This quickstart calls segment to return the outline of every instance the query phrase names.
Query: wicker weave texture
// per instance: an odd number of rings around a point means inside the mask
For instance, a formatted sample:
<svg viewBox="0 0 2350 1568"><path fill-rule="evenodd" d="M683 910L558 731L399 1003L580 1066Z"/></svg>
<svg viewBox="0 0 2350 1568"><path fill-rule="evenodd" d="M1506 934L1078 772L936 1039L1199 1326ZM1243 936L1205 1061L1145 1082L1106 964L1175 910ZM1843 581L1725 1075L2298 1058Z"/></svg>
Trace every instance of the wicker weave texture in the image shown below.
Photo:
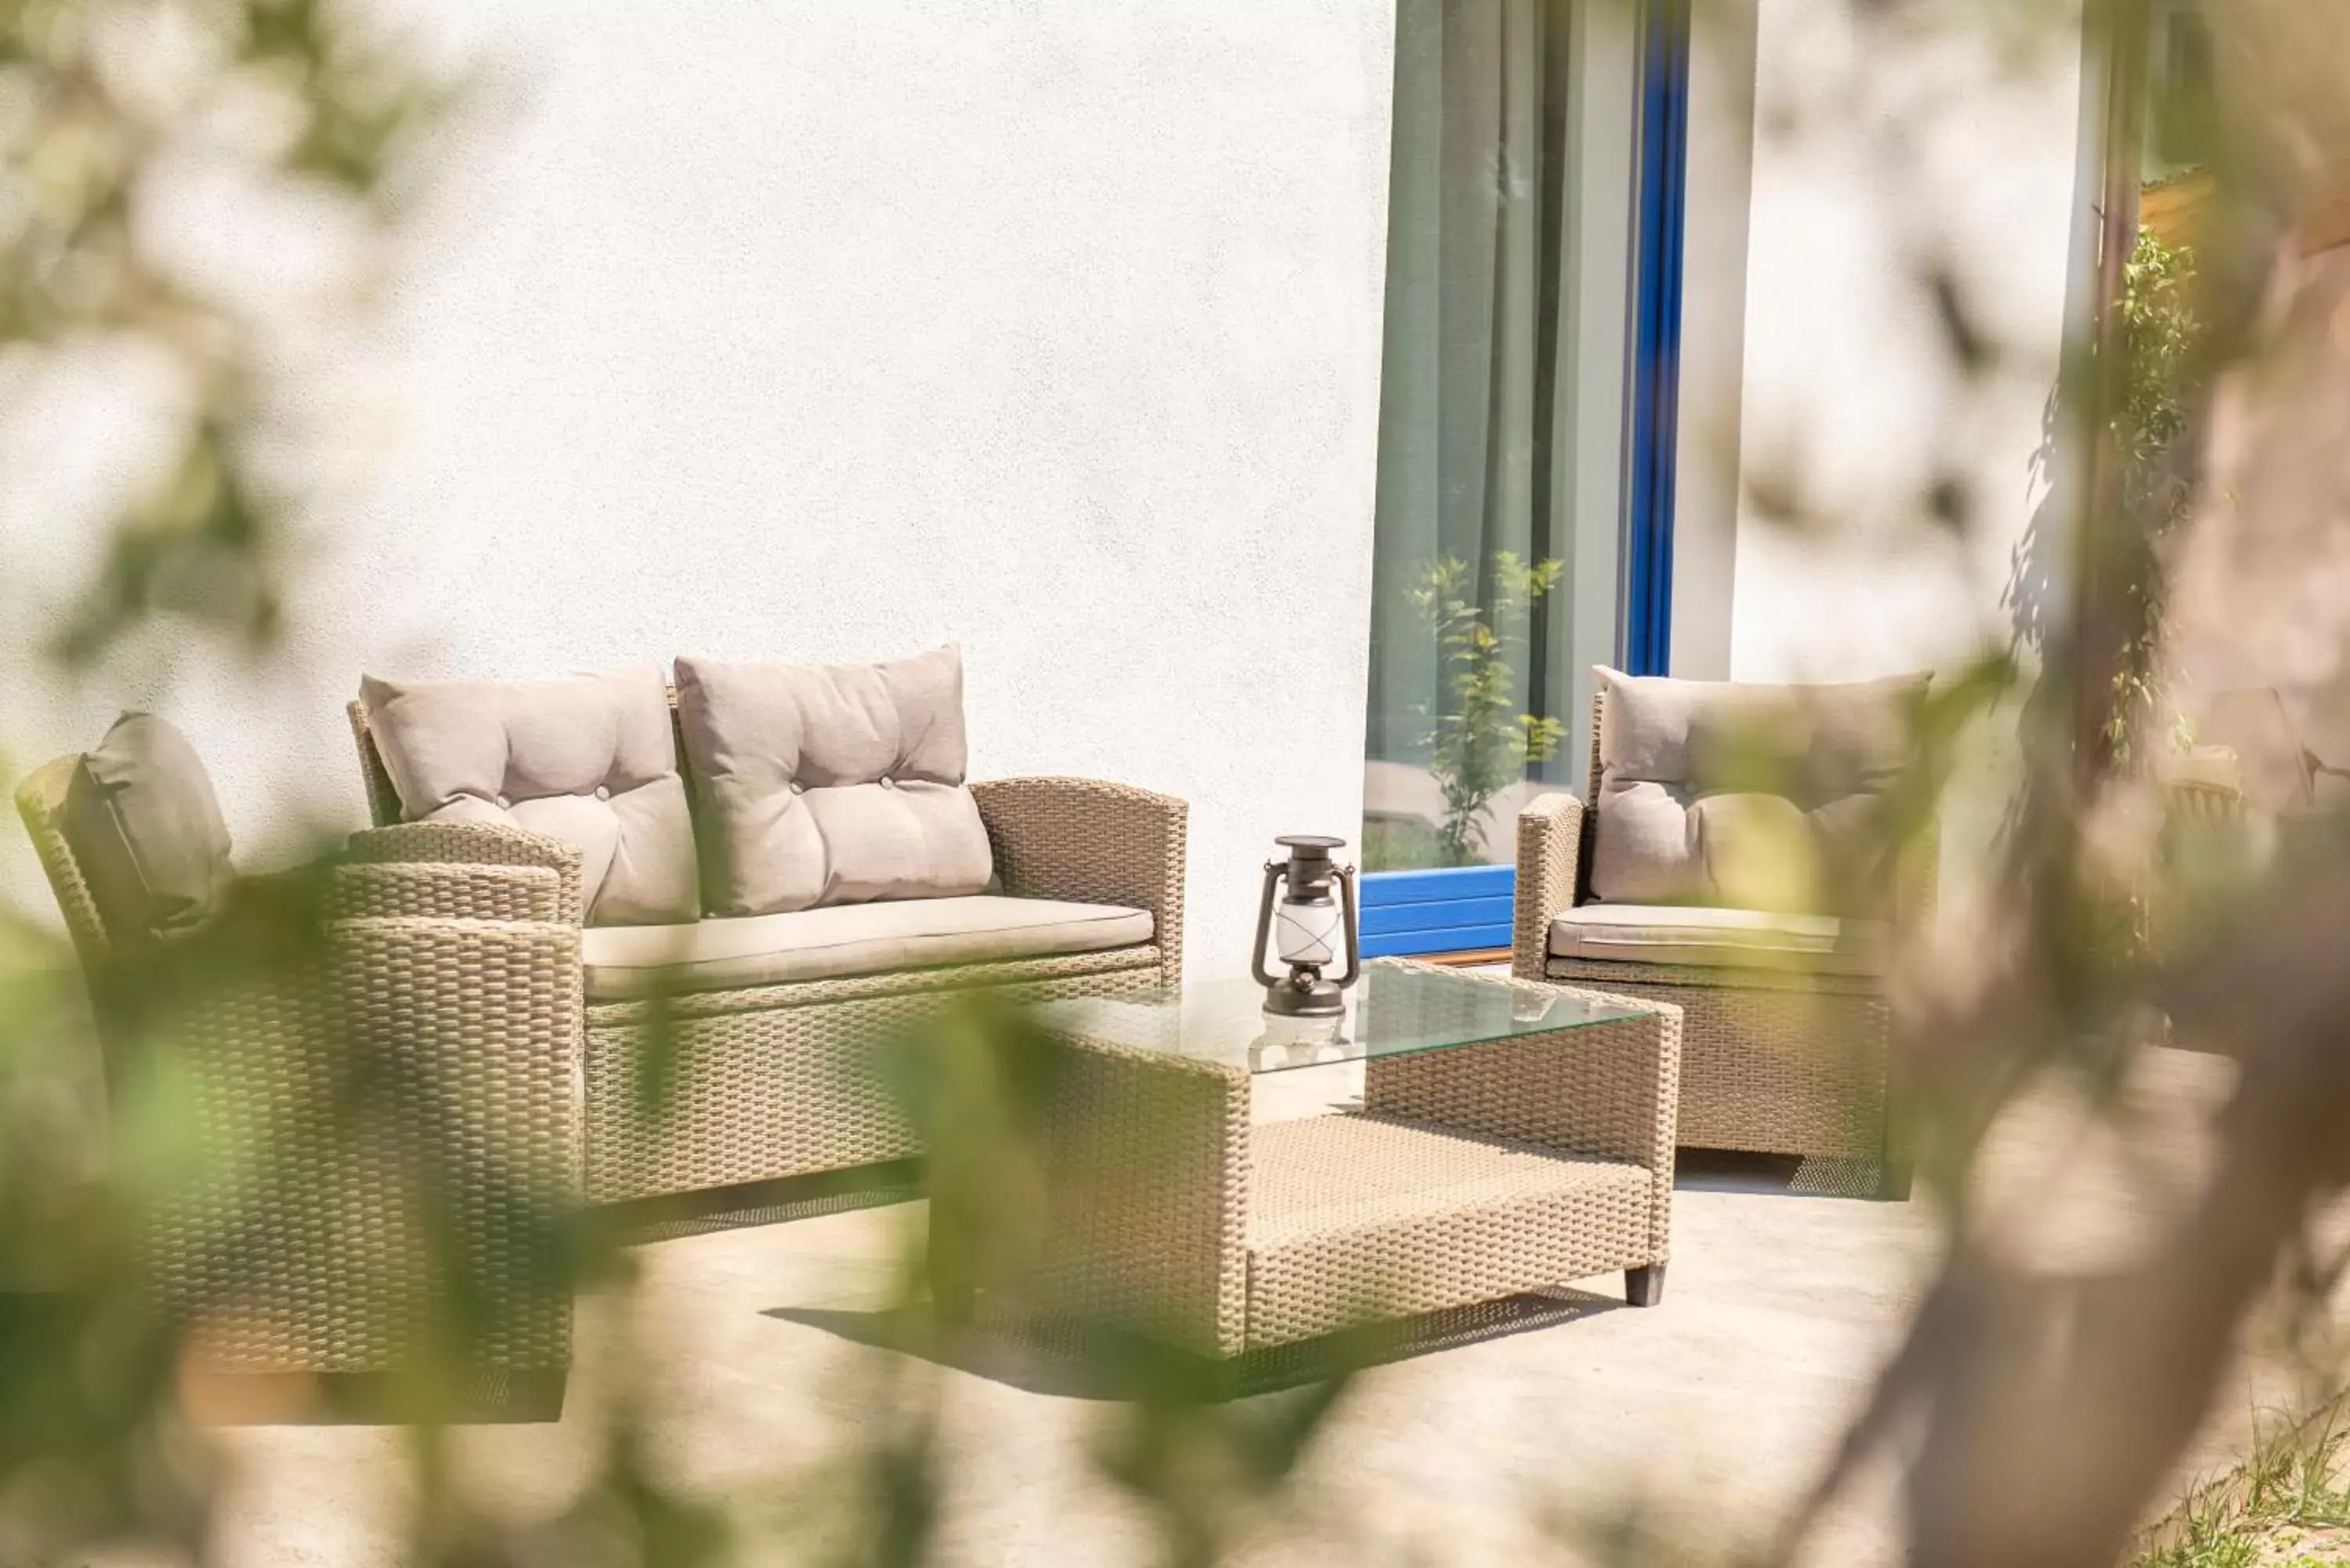
<svg viewBox="0 0 2350 1568"><path fill-rule="evenodd" d="M369 863L337 866L328 872L323 913L329 919L413 917L417 918L564 924L561 875L544 866Z"/></svg>
<svg viewBox="0 0 2350 1568"><path fill-rule="evenodd" d="M364 703L355 699L347 703L346 712L358 753L371 820L378 826L389 826L401 822L402 808L396 788L374 742Z"/></svg>
<svg viewBox="0 0 2350 1568"><path fill-rule="evenodd" d="M1877 1161L1886 1157L1887 1130L1887 1050L1890 1010L1876 990L1842 991L1800 981L1806 977L1772 976L1780 984L1736 984L1738 971L1557 960L1545 971L1558 981L1677 1005L1684 1016L1679 1136L1687 1147Z"/></svg>
<svg viewBox="0 0 2350 1568"><path fill-rule="evenodd" d="M1579 903L1578 871L1587 860L1582 844L1586 810L1583 804L1562 793L1540 796L1523 809L1518 820L1513 940L1513 970L1520 978L1541 980L1547 957L1549 927L1555 915Z"/></svg>
<svg viewBox="0 0 2350 1568"><path fill-rule="evenodd" d="M1245 1238L1251 1149L1249 1079L1234 1068L1091 1040L1073 1040L1045 1130L1047 1183L1038 1258L1029 1279L980 1303L990 1321L1015 1328L1035 1320L1121 1328L1201 1355L1228 1359L1247 1349Z"/></svg>
<svg viewBox="0 0 2350 1568"><path fill-rule="evenodd" d="M1582 1027L1569 1033L1507 1039L1478 1047L1378 1059L1366 1064L1364 1103L1366 1112L1407 1117L1579 1158L1626 1163L1644 1169L1650 1186L1648 1217L1656 1229L1638 1240L1657 1262L1668 1257L1670 1201L1682 1093L1685 1017L1679 1005L1653 998L1584 990L1598 1001L1642 1010L1642 1018Z"/></svg>
<svg viewBox="0 0 2350 1568"><path fill-rule="evenodd" d="M86 971L93 971L109 961L112 950L93 896L59 826L67 794L80 759L63 756L39 767L21 784L16 794L16 805L67 922L69 934Z"/></svg>
<svg viewBox="0 0 2350 1568"><path fill-rule="evenodd" d="M1315 1117L1262 1127L1253 1138L1253 1180L1246 1259L1248 1348L1255 1349L1319 1338L1369 1323L1456 1307L1660 1260L1649 1241L1657 1226L1648 1171L1636 1165L1555 1157L1520 1143L1467 1136L1436 1124L1363 1115Z"/></svg>
<svg viewBox="0 0 2350 1568"><path fill-rule="evenodd" d="M588 1014L591 1030L629 1023L641 1027L662 1014L673 1019L725 1017L747 1011L766 1011L966 990L978 987L1116 973L1122 977L1118 992L1156 983L1160 965L1154 943L1065 955L890 971L831 980L798 981L733 990L674 993L657 999L651 995L590 1002ZM1076 991L1071 995L1098 994L1091 991Z"/></svg>
<svg viewBox="0 0 2350 1568"><path fill-rule="evenodd" d="M577 931L565 926L396 919L336 922L318 966L214 991L173 1012L163 1044L186 1059L189 1121L207 1178L160 1196L148 1247L155 1296L203 1364L226 1371L363 1372L411 1366L452 1301L472 1301L462 1343L473 1365L519 1371L567 1366L571 1308L553 1223L576 1195L577 1116L571 1053L577 1036Z"/></svg>
<svg viewBox="0 0 2350 1568"><path fill-rule="evenodd" d="M882 1054L902 1042L954 992L987 988L1023 1002L1149 992L1159 986L1158 954L1147 948L1035 961L601 1005L590 1011L586 1049L587 1189L590 1202L606 1203L805 1175L913 1157L923 1152L883 1068Z"/></svg>
<svg viewBox="0 0 2350 1568"><path fill-rule="evenodd" d="M352 864L390 863L538 867L556 872L559 882L559 919L577 927L583 920L579 851L561 840L503 825L454 822L400 824L369 829L350 836L342 858Z"/></svg>
<svg viewBox="0 0 2350 1568"><path fill-rule="evenodd" d="M1076 1068L1051 1120L1049 1257L997 1316L1032 1315L1140 1333L1221 1359L1307 1341L1375 1320L1442 1310L1604 1272L1664 1262L1669 1231L1679 1018L1669 1009L1651 1008L1626 1022L1368 1063L1364 1113L1247 1127L1248 1076L1235 1068L1070 1036ZM1170 1085L1207 1084L1189 1096Z"/></svg>
<svg viewBox="0 0 2350 1568"><path fill-rule="evenodd" d="M1151 912L1160 966L1159 984L1170 991L1180 984L1189 807L1180 799L1121 784L1068 777L1031 777L976 783L972 787L989 836L1004 892L1016 896L1122 905Z"/></svg>

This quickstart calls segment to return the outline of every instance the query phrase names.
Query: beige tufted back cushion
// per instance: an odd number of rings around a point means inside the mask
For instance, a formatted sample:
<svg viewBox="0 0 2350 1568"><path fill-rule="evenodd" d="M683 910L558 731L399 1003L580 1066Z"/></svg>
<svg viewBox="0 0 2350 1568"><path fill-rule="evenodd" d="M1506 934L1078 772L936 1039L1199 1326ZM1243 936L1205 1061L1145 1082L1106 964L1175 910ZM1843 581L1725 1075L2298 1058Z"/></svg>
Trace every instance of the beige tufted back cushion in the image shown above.
<svg viewBox="0 0 2350 1568"><path fill-rule="evenodd" d="M1601 693L1596 815L1590 887L1594 899L1617 904L1681 904L1844 912L1884 882L1890 838L1885 793L1908 763L1928 674L1845 685L1755 685L1628 676L1603 667L1596 670Z"/></svg>
<svg viewBox="0 0 2350 1568"><path fill-rule="evenodd" d="M698 795L698 818L704 836L704 901L713 915L749 916L872 900L963 896L981 892L993 874L992 846L965 780L966 749L959 649L946 648L914 658L861 666L743 664L681 657L674 665L681 725Z"/></svg>
<svg viewBox="0 0 2350 1568"><path fill-rule="evenodd" d="M690 923L699 913L693 834L660 670L648 664L607 674L510 682L403 682L367 677L360 691L369 729L408 820L455 820L505 824L563 839L582 852L582 895L589 925Z"/></svg>

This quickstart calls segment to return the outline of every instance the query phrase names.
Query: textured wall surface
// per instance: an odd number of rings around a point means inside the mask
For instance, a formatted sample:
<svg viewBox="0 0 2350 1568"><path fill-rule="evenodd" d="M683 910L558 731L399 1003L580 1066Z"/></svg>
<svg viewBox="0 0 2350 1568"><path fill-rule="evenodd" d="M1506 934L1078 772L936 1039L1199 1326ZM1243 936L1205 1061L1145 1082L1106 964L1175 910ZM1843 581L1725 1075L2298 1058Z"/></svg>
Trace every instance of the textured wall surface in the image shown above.
<svg viewBox="0 0 2350 1568"><path fill-rule="evenodd" d="M2044 428L2067 331L2079 331L2095 149L2082 125L2095 86L2084 83L2079 15L2063 5L2028 12L1929 4L1887 9L1848 0L1781 0L1760 11L1731 675L1743 680L1844 680L1957 664L1978 652L2012 648L2031 664L2042 613L2067 593L2058 462ZM1985 878L2019 776L2011 713L1987 720L1966 751L1942 812L1943 906L1950 910L2001 895ZM1955 350L1962 336L1978 356L1970 365Z"/></svg>
<svg viewBox="0 0 2350 1568"><path fill-rule="evenodd" d="M2063 5L2002 17L1983 7L1918 5L1888 12L1848 0L1783 0L1760 11L1742 441L1742 479L1731 670L1737 680L1853 679L1945 663L1984 645L2005 646L2018 613L2048 595L2056 540L2035 525L2047 493L2043 424L2059 364L2075 267L2075 217L2094 189L2080 180L2081 32ZM1984 357L1970 371L1955 355L1937 280Z"/></svg>
<svg viewBox="0 0 2350 1568"><path fill-rule="evenodd" d="M416 677L531 675L675 655L854 660L962 644L975 774L1069 772L1142 783L1191 801L1191 972L1233 972L1243 964L1260 868L1278 831L1356 832L1359 807L1393 16L1385 0L1012 5L991 0L435 2L452 47L480 65L486 151L405 266L370 400L388 421L376 478L323 520L286 658L254 674L185 657L57 699L14 673L5 732L27 757L88 743L117 706L153 702L183 722L215 770L239 845L265 856L306 827L357 826L363 808L338 707L365 669ZM0 545L45 570L47 603L87 561L78 550L35 548L47 524L13 505ZM12 832L7 886L40 909L48 899Z"/></svg>
<svg viewBox="0 0 2350 1568"><path fill-rule="evenodd" d="M1735 571L1740 518L1740 439L1746 333L1748 228L1752 209L1757 11L1752 5L1694 6L1691 20L1675 485L1670 670L1696 679L1729 679L1736 588Z"/></svg>

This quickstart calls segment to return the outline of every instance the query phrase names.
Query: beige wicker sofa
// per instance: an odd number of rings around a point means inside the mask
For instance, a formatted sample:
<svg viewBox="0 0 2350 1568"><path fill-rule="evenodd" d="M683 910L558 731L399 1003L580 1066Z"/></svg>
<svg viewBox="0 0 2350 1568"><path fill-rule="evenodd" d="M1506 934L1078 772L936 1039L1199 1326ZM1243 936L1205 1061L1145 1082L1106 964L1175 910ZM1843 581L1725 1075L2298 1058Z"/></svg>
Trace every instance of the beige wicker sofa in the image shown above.
<svg viewBox="0 0 2350 1568"><path fill-rule="evenodd" d="M671 688L650 667L589 680L420 685L369 680L348 710L377 833L358 836L352 853L409 859L538 865L559 876L565 919L582 929L585 1196L598 1205L681 1195L903 1160L921 1152L880 1066L879 1050L951 992L985 986L1033 1000L1159 990L1180 978L1186 840L1185 803L1128 785L1059 776L965 783L960 654L946 649L876 666L766 666L680 659ZM571 743L616 714L618 738L600 751ZM645 821L669 835L654 854L641 846Z"/></svg>
<svg viewBox="0 0 2350 1568"><path fill-rule="evenodd" d="M1908 1164L1897 1084L1891 1079L1886 967L1893 923L1922 915L1933 899L1935 842L1930 829L1896 846L1885 794L1905 768L1926 677L1842 686L1771 688L1626 676L1602 669L1594 705L1586 794L1539 796L1518 816L1513 972L1580 985L1678 1004L1684 1016L1678 1136L1684 1147L1805 1157L1797 1180L1814 1189L1907 1196Z"/></svg>
<svg viewBox="0 0 2350 1568"><path fill-rule="evenodd" d="M581 1009L578 929L561 917L558 871L525 865L400 865L401 848L432 827L375 835L367 862L329 862L264 878L235 877L218 805L192 748L161 719L128 714L91 753L56 759L24 780L16 798L86 971L115 1115L184 1136L146 1142L123 1190L140 1199L142 1286L193 1367L229 1374L358 1374L412 1368L429 1347L500 1378L560 1374L569 1361L572 1293L557 1229L575 1200L579 1136L575 1086Z"/></svg>

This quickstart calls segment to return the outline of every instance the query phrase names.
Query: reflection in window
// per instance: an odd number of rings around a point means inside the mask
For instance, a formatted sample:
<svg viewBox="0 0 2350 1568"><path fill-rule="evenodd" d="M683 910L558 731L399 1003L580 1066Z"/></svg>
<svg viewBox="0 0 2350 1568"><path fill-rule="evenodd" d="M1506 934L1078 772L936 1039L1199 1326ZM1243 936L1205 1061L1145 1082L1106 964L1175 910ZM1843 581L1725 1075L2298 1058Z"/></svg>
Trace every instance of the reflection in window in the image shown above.
<svg viewBox="0 0 2350 1568"><path fill-rule="evenodd" d="M2161 0L2149 14L2141 172L2140 224L2173 246L2190 244L2197 214L2210 192L2216 120L2210 35L2194 0Z"/></svg>
<svg viewBox="0 0 2350 1568"><path fill-rule="evenodd" d="M1506 862L1512 851L1508 824L1540 776L1580 780L1571 752L1578 652L1572 635L1578 575L1592 570L1594 552L1576 549L1578 528L1615 534L1614 491L1577 484L1578 441L1613 471L1620 462L1621 296L1590 288L1592 242L1622 247L1621 211L1628 207L1628 137L1592 133L1607 119L1578 73L1594 34L1573 0L1399 0L1398 28L1367 758L1364 864L1371 871ZM1577 399L1580 355L1606 356L1612 396ZM1628 79L1628 54L1607 65ZM1599 317L1580 301L1606 297Z"/></svg>

